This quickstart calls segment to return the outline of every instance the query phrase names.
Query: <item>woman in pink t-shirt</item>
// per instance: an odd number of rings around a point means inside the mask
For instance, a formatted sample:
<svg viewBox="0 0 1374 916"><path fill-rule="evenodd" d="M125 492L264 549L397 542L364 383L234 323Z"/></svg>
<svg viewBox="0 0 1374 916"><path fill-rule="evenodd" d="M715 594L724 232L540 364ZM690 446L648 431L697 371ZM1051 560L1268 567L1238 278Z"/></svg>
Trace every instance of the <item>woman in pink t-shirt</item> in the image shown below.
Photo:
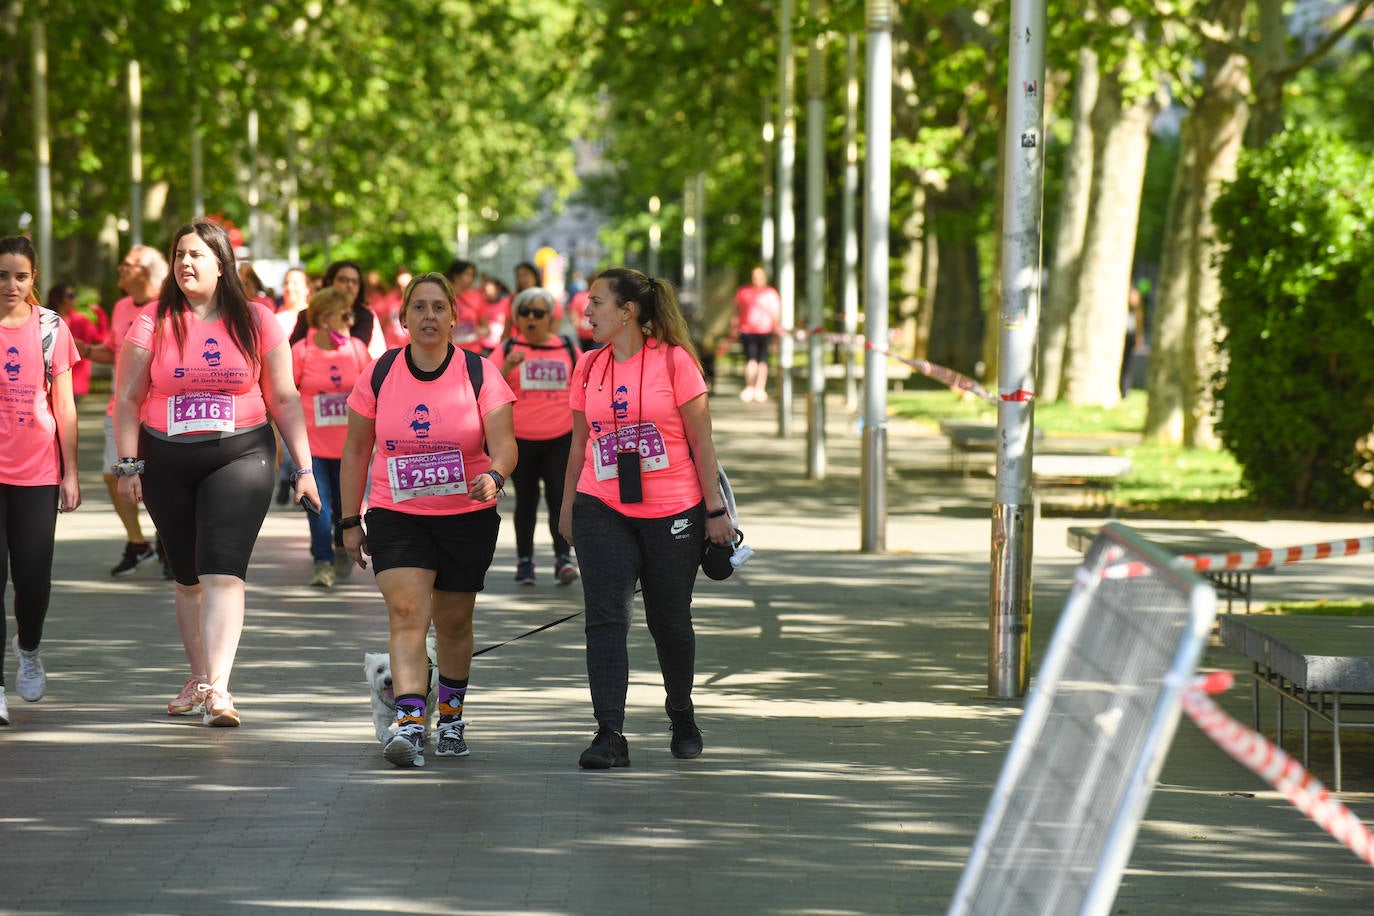
<svg viewBox="0 0 1374 916"><path fill-rule="evenodd" d="M201 709L206 726L238 726L241 720L228 686L245 616L245 579L251 553L271 501L274 484L275 439L267 418L270 411L295 462L294 499L319 506L301 403L292 380L291 356L285 333L267 307L250 302L235 272L233 251L226 231L215 223L197 220L178 229L169 252L174 283L163 283L155 314L144 311L130 327L117 361L114 428L120 460L110 469L119 479L120 495L132 502L145 502L162 538L173 575L176 617L191 671L179 695L166 705L169 715L190 715Z"/></svg>
<svg viewBox="0 0 1374 916"><path fill-rule="evenodd" d="M77 415L72 391L71 368L80 359L69 331L57 315L40 307L33 291L36 275L36 253L27 237L0 238L0 403L0 518L6 549L0 555L0 597L4 595L6 579L13 577L16 632L12 642L18 663L17 688L20 698L33 703L43 697L47 678L38 652L50 597L57 511L73 511L81 502L77 468ZM2 655L0 651L0 726L9 724ZM0 601L0 650L6 643L6 615ZM44 337L50 335L49 357L45 357Z"/></svg>
<svg viewBox="0 0 1374 916"><path fill-rule="evenodd" d="M472 660L474 605L494 553L500 521L496 501L517 457L511 406L516 397L491 361L455 347L451 340L458 305L444 276L430 272L414 278L403 295L402 316L411 340L405 348L389 351L363 372L350 395L348 429L340 468L343 542L350 557L365 569L369 555L389 613L391 669L398 727L383 745L384 758L397 767L423 767L427 694L430 680L425 638L433 621L438 669L437 756L467 756L462 715ZM369 482L367 519L360 517L365 487Z"/></svg>
<svg viewBox="0 0 1374 916"><path fill-rule="evenodd" d="M93 345L103 341L104 335L98 324L76 307L77 291L71 284L60 283L53 286L49 292L47 307L60 315L71 333L80 359L72 368L72 387L75 400L79 403L80 396L90 392L91 364L89 357Z"/></svg>
<svg viewBox="0 0 1374 916"><path fill-rule="evenodd" d="M309 299L308 316L311 332L292 346L293 375L304 409L315 481L322 496L321 512L308 516L314 570L310 585L328 588L351 573L353 562L342 548L342 533L333 523L341 517L339 473L348 420L347 399L364 368L372 361L365 344L348 333L353 319L352 304L346 293L328 286Z"/></svg>
<svg viewBox="0 0 1374 916"><path fill-rule="evenodd" d="M766 273L762 267L754 267L751 273L751 284L740 288L735 295L736 312L732 324L741 341L746 360L746 372L745 385L740 394L741 400L748 401L767 401L766 385L768 373L768 362L773 339L777 332L781 305L779 293L769 285Z"/></svg>
<svg viewBox="0 0 1374 916"><path fill-rule="evenodd" d="M657 650L672 731L671 753L680 759L699 756L703 745L692 705L695 641L690 609L695 578L706 537L718 545L730 542L733 532L718 481L706 386L672 287L635 270L618 268L601 272L590 286L587 313L596 340L607 345L579 361L570 384L573 431L559 530L578 550L584 587L587 669L598 732L578 762L585 769L629 766L628 745L622 733L629 673L627 643L636 583L642 584L646 620Z"/></svg>
<svg viewBox="0 0 1374 916"><path fill-rule="evenodd" d="M554 298L547 290L535 286L518 293L514 299L515 335L504 342L502 372L517 396L514 411L514 424L520 459L511 476L516 495L515 524L517 548L516 582L523 585L535 585L534 536L541 484L544 492L554 550L554 575L559 584L567 585L578 577L578 570L571 560L569 544L558 531L558 516L563 498L563 486L571 440L572 420L567 387L577 358L577 347L568 338L552 334Z"/></svg>

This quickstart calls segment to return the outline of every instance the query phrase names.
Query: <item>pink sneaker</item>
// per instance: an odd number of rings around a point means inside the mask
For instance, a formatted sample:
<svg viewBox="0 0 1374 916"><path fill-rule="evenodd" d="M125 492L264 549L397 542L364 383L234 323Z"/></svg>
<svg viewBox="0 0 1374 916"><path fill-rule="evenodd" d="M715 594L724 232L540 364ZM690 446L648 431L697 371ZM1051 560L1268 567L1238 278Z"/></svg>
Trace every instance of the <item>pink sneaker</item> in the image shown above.
<svg viewBox="0 0 1374 916"><path fill-rule="evenodd" d="M200 675L192 675L185 683L179 694L171 701L167 705L168 714L182 716L195 714L202 705L206 692L210 689L210 685Z"/></svg>
<svg viewBox="0 0 1374 916"><path fill-rule="evenodd" d="M226 691L216 689L207 685L208 690L204 698L203 707L204 711L203 722L206 726L227 727L238 727L241 723L241 718L234 705L232 695Z"/></svg>

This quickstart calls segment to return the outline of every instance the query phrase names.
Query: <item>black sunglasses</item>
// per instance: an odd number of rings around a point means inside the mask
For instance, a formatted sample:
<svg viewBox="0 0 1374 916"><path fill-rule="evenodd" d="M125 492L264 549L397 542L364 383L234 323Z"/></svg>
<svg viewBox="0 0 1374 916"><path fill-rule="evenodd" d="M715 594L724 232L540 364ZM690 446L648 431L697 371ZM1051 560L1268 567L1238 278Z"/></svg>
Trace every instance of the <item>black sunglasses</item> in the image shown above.
<svg viewBox="0 0 1374 916"><path fill-rule="evenodd" d="M538 319L542 319L548 315L548 310L538 310L526 307L522 307L517 310L517 315L522 318L527 318L532 317Z"/></svg>

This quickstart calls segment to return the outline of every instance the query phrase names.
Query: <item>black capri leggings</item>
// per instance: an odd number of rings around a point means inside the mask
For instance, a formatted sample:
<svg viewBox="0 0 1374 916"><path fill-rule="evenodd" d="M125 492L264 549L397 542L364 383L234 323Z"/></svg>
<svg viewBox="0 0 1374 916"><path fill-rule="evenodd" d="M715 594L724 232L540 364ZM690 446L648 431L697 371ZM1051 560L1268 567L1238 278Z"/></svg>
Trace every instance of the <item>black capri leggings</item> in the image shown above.
<svg viewBox="0 0 1374 916"><path fill-rule="evenodd" d="M7 580L12 575L14 586L14 610L20 646L28 651L39 647L49 605L59 491L58 485L20 486L0 484L0 597L4 594ZM4 686L3 657L8 654L7 616L0 604L0 686Z"/></svg>
<svg viewBox="0 0 1374 916"><path fill-rule="evenodd" d="M571 442L571 432L561 437L547 440L517 439L518 462L510 477L515 489L516 504L514 516L518 558L534 557L533 543L541 481L548 513L548 524L556 556L567 556L570 551L568 543L558 531L558 520L562 504L564 483Z"/></svg>
<svg viewBox="0 0 1374 916"><path fill-rule="evenodd" d="M143 500L160 535L176 581L183 585L196 585L201 574L222 574L244 579L253 548L270 505L275 483L275 437L267 424L222 438L204 436L174 442L150 434L145 427L140 436L140 456L147 462L143 479Z"/></svg>

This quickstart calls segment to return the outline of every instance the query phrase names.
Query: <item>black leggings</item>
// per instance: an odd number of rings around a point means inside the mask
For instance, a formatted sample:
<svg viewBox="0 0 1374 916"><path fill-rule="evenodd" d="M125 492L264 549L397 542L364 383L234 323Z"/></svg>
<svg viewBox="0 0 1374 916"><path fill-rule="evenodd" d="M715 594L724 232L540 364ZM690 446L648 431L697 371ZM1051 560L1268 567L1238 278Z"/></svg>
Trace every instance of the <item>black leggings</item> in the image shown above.
<svg viewBox="0 0 1374 916"><path fill-rule="evenodd" d="M594 497L580 492L574 499L572 524L583 584L585 615L586 661L594 715L600 727L623 731L629 674L627 639L632 618L636 582L641 584L646 621L656 649L667 698L676 710L690 706L695 664L695 637L691 614L692 594L704 539L705 503L664 518L633 518L624 516Z"/></svg>
<svg viewBox="0 0 1374 916"><path fill-rule="evenodd" d="M541 481L543 485L548 515L548 523L556 557L569 554L569 546L558 530L558 520L562 504L564 483L571 442L571 432L561 437L547 440L517 439L518 462L510 477L515 489L516 502L514 516L518 558L534 556L533 543Z"/></svg>
<svg viewBox="0 0 1374 916"><path fill-rule="evenodd" d="M38 649L50 600L56 517L58 513L59 487L55 485L41 486L21 486L0 484L0 601L3 596L12 569L14 585L14 610L20 646L27 650ZM3 661L8 652L7 616L0 606L0 687L4 686Z"/></svg>
<svg viewBox="0 0 1374 916"><path fill-rule="evenodd" d="M270 505L275 483L275 440L270 426L263 426L227 437L187 437L186 441L169 441L142 431L139 455L147 462L143 482L143 500L158 531L176 581L186 586L198 584L200 575L219 574L245 579L252 550Z"/></svg>

